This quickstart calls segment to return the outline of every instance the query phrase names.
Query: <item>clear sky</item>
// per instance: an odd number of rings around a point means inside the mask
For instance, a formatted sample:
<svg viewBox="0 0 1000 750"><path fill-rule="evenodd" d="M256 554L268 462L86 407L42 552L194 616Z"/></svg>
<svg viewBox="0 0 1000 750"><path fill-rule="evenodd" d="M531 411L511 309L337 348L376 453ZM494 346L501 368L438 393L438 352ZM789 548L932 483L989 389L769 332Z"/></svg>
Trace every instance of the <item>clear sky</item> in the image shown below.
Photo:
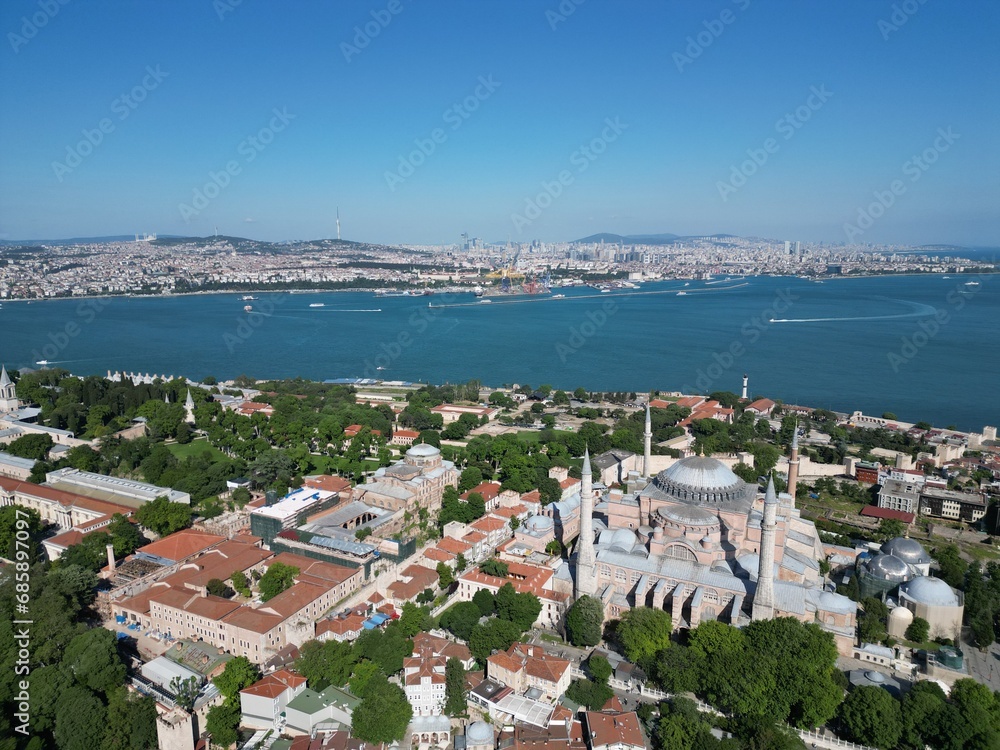
<svg viewBox="0 0 1000 750"><path fill-rule="evenodd" d="M703 234L720 232L799 240L1000 245L1000 4L992 0L874 0L816 3L797 0L623 1L396 0L313 2L146 0L6 0L0 9L0 239L56 238L149 232L190 235L225 234L275 240L332 237L339 205L344 238L377 242L456 243L462 231L489 240L570 240L597 232Z"/></svg>

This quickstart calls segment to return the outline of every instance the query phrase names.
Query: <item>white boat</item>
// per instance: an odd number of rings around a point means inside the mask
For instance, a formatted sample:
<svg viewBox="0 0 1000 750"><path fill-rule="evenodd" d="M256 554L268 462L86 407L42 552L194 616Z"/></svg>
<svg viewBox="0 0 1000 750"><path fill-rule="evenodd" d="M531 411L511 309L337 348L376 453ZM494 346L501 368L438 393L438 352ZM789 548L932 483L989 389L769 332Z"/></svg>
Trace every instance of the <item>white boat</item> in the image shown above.
<svg viewBox="0 0 1000 750"><path fill-rule="evenodd" d="M242 298L243 301L253 301L257 299L252 295L244 295Z"/></svg>
<svg viewBox="0 0 1000 750"><path fill-rule="evenodd" d="M478 304L491 304L493 300L486 299L483 299L479 300Z"/></svg>
<svg viewBox="0 0 1000 750"><path fill-rule="evenodd" d="M687 293L683 291L681 291L677 293L677 296L686 296Z"/></svg>
<svg viewBox="0 0 1000 750"><path fill-rule="evenodd" d="M552 299L561 299L565 298L565 295L563 294L556 294L552 296Z"/></svg>
<svg viewBox="0 0 1000 750"><path fill-rule="evenodd" d="M384 366L378 366L377 365L376 370L382 371L386 369Z"/></svg>
<svg viewBox="0 0 1000 750"><path fill-rule="evenodd" d="M311 308L320 308L325 307L325 303L312 303L308 306Z"/></svg>
<svg viewBox="0 0 1000 750"><path fill-rule="evenodd" d="M975 281L968 281L970 282L965 282L964 286L979 286L981 282Z"/></svg>
<svg viewBox="0 0 1000 750"><path fill-rule="evenodd" d="M601 288L600 293L604 294L606 293L610 293L611 290L609 289L602 289Z"/></svg>
<svg viewBox="0 0 1000 750"><path fill-rule="evenodd" d="M244 309L245 312L251 312L253 309L251 305L245 305L243 309Z"/></svg>
<svg viewBox="0 0 1000 750"><path fill-rule="evenodd" d="M689 282L685 282L684 285L685 287L689 286Z"/></svg>
<svg viewBox="0 0 1000 750"><path fill-rule="evenodd" d="M45 366L49 364L48 360L43 359L35 362L36 365Z"/></svg>

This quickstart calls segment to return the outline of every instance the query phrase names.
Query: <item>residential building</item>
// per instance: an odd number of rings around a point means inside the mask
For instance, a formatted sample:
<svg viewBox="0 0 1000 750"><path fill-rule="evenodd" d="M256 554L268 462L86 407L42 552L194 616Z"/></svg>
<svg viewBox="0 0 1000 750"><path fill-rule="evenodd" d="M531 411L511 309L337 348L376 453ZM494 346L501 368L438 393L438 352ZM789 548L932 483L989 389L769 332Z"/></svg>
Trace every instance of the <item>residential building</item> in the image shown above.
<svg viewBox="0 0 1000 750"><path fill-rule="evenodd" d="M920 488L917 484L893 479L888 479L880 487L878 495L878 507L915 514L919 509Z"/></svg>
<svg viewBox="0 0 1000 750"><path fill-rule="evenodd" d="M528 697L555 702L566 690L570 685L571 666L569 661L550 655L540 646L523 643L515 643L505 651L493 654L487 659L486 672L489 679L512 688L519 696L531 692Z"/></svg>
<svg viewBox="0 0 1000 750"><path fill-rule="evenodd" d="M242 715L241 724L246 727L257 729L270 729L279 725L287 704L306 689L306 679L300 675L285 669L280 669L266 676L252 685L240 691L241 711Z"/></svg>
<svg viewBox="0 0 1000 750"><path fill-rule="evenodd" d="M647 742L636 712L620 713L611 713L588 711L583 714L584 735L587 739L589 750L645 750Z"/></svg>

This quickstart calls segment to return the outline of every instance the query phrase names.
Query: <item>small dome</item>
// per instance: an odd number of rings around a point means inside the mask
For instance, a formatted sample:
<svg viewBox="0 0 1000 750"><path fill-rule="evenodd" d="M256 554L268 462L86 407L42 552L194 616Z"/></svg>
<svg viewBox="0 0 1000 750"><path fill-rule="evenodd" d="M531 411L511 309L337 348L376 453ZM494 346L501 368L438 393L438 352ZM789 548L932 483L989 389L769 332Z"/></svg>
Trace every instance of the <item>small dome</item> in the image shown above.
<svg viewBox="0 0 1000 750"><path fill-rule="evenodd" d="M894 556L903 560L910 565L930 564L931 559L922 545L916 540L903 537L897 537L883 544L881 548L882 553Z"/></svg>
<svg viewBox="0 0 1000 750"><path fill-rule="evenodd" d="M413 446L406 451L406 456L420 458L426 458L435 456L440 454L440 450L432 445L422 443Z"/></svg>
<svg viewBox="0 0 1000 750"><path fill-rule="evenodd" d="M885 682L885 675L877 671L873 670L866 670L865 675L868 680L873 683L881 684Z"/></svg>
<svg viewBox="0 0 1000 750"><path fill-rule="evenodd" d="M488 743L492 744L494 736L492 727L484 721L477 721L468 726L466 733L466 738L468 743L481 744Z"/></svg>
<svg viewBox="0 0 1000 750"><path fill-rule="evenodd" d="M867 564L867 570L869 574L876 578L889 581L906 581L910 576L910 571L909 567L905 561L892 555L884 554L879 554L872 558Z"/></svg>
<svg viewBox="0 0 1000 750"><path fill-rule="evenodd" d="M554 525L553 519L547 516L537 515L528 519L525 524L528 530L535 532L542 533L552 529Z"/></svg>
<svg viewBox="0 0 1000 750"><path fill-rule="evenodd" d="M912 612L904 606L898 606L891 610L888 617L890 622L893 622L907 625L912 622L914 617Z"/></svg>
<svg viewBox="0 0 1000 750"><path fill-rule="evenodd" d="M946 582L935 577L927 576L919 576L900 586L900 594L909 600L931 606L959 606L958 596Z"/></svg>

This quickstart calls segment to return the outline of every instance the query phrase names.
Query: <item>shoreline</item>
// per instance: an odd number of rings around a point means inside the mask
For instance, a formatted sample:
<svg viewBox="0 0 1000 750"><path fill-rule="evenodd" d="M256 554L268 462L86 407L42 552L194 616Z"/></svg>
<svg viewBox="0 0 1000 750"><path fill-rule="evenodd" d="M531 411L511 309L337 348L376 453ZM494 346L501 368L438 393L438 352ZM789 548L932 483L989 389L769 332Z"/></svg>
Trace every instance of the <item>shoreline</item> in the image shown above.
<svg viewBox="0 0 1000 750"><path fill-rule="evenodd" d="M72 295L56 297L21 297L0 299L0 305L18 303L34 303L68 301L76 300L80 301L100 299L145 299L172 298L217 295L257 295L286 294L290 295L356 293L370 293L374 296L379 289L374 287L360 287L347 289L287 289L205 290L186 292L172 292L152 294L135 294L131 293L117 294ZM891 273L854 274L846 275L820 276L804 278L793 274L762 274L757 276L768 278L786 278L815 283L819 282L892 277L961 276L981 276L1000 275L1000 269L988 273L984 271ZM645 281L641 283L656 283L691 280L685 277L678 277ZM733 276L733 278L755 278L752 276ZM413 287L412 290L422 290L424 287ZM467 293L472 293L475 287L470 287Z"/></svg>

